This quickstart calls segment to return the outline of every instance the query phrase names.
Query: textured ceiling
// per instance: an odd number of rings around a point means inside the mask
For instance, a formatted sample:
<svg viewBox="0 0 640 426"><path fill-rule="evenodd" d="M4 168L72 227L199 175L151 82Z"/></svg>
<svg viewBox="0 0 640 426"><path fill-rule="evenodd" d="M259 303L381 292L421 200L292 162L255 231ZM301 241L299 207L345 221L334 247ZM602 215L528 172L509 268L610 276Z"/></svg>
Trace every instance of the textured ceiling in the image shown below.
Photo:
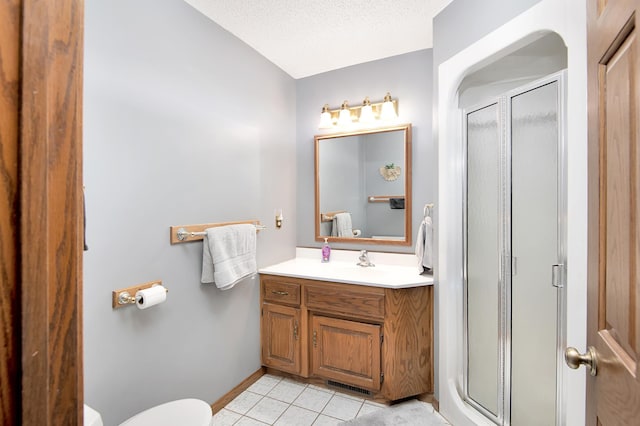
<svg viewBox="0 0 640 426"><path fill-rule="evenodd" d="M453 0L227 0L184 0L195 8L259 52L294 78L300 78L356 64L432 47L432 17Z"/></svg>

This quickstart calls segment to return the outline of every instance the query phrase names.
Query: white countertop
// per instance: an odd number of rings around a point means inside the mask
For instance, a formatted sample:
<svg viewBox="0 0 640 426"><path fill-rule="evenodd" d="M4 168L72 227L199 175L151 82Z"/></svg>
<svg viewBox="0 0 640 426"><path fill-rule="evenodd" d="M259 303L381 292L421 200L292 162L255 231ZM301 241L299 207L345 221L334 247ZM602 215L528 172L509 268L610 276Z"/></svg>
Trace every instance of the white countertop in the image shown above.
<svg viewBox="0 0 640 426"><path fill-rule="evenodd" d="M433 277L429 275L422 275L418 274L417 258L412 254L369 252L369 258L375 267L362 267L357 265L360 251L344 250L332 250L330 263L321 263L321 249L296 248L296 258L263 268L259 269L259 273L354 284L390 288L406 288L433 285Z"/></svg>

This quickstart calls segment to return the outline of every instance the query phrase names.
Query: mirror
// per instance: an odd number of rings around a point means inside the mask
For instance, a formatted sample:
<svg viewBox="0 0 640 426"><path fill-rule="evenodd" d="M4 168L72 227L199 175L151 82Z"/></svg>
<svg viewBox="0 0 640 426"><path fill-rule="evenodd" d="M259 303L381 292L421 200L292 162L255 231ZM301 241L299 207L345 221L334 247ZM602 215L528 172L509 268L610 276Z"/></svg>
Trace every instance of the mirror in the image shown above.
<svg viewBox="0 0 640 426"><path fill-rule="evenodd" d="M315 241L323 241L327 237L329 241L403 245L411 245L411 124L390 127L315 136Z"/></svg>

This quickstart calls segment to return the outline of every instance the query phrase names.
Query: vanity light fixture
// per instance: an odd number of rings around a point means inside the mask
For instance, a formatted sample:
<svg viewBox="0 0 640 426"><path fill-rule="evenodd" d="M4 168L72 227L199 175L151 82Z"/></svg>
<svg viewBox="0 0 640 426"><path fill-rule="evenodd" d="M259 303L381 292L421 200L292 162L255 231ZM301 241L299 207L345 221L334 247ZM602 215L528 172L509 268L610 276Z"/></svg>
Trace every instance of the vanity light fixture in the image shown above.
<svg viewBox="0 0 640 426"><path fill-rule="evenodd" d="M338 125L341 126L346 126L351 125L353 121L351 117L351 112L348 105L348 103L346 100L342 103L341 107L338 120Z"/></svg>
<svg viewBox="0 0 640 426"><path fill-rule="evenodd" d="M328 104L325 104L322 109L319 126L320 129L331 129L337 127L348 127L355 124L366 126L375 126L378 121L389 121L398 119L396 110L397 106L397 100L392 99L388 91L382 102L372 103L367 96L361 105L350 107L346 99L342 104L340 109L331 110Z"/></svg>

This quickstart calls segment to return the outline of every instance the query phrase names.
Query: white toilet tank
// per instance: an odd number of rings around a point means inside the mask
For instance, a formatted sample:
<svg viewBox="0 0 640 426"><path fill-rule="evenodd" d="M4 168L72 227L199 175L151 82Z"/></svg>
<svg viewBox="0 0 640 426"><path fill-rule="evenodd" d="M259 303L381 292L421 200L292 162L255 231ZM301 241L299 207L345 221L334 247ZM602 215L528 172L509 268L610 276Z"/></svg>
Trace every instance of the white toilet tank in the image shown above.
<svg viewBox="0 0 640 426"><path fill-rule="evenodd" d="M170 402L153 407L134 416L119 425L122 426L209 426L212 419L212 412L211 408L206 402L196 399L183 399Z"/></svg>
<svg viewBox="0 0 640 426"><path fill-rule="evenodd" d="M85 404L84 407L84 426L103 426L103 424L100 413L99 413L90 407Z"/></svg>

